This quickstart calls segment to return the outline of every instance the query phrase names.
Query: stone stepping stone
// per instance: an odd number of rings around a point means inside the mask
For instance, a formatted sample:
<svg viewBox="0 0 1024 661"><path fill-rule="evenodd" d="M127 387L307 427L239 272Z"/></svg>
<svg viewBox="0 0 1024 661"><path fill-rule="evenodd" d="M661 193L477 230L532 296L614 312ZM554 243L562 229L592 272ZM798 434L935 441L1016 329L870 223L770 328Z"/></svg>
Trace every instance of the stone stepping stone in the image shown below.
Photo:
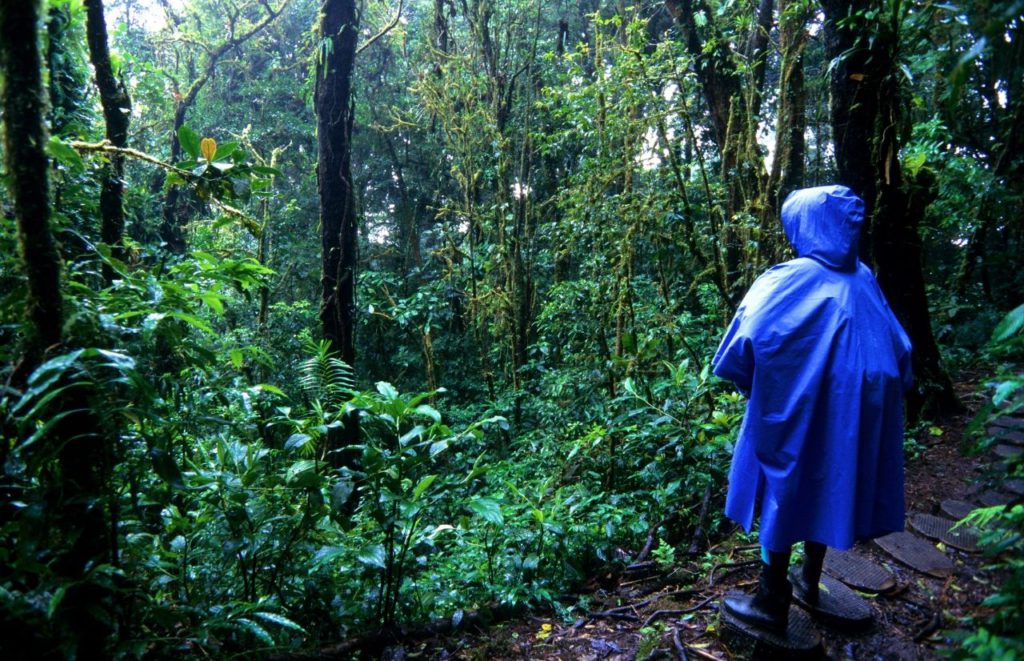
<svg viewBox="0 0 1024 661"><path fill-rule="evenodd" d="M858 590L875 593L884 593L894 589L897 585L896 580L890 571L861 554L854 551L842 551L830 548L827 552L824 562L823 571L844 583Z"/></svg>
<svg viewBox="0 0 1024 661"><path fill-rule="evenodd" d="M1015 495L1020 496L1024 496L1024 479L1008 479L1003 484L1003 489L1010 492Z"/></svg>
<svg viewBox="0 0 1024 661"><path fill-rule="evenodd" d="M1003 428L1001 427L991 427L987 429L987 434L1003 442L1019 446L1024 445L1024 431Z"/></svg>
<svg viewBox="0 0 1024 661"><path fill-rule="evenodd" d="M1001 458L1008 459L1014 458L1024 452L1024 448L1017 446L1003 443L995 445L994 450L995 454Z"/></svg>
<svg viewBox="0 0 1024 661"><path fill-rule="evenodd" d="M979 506L975 504L967 501L951 499L946 499L940 505L940 511L944 514L956 520L962 519Z"/></svg>
<svg viewBox="0 0 1024 661"><path fill-rule="evenodd" d="M990 490L982 493L978 498L978 502L984 507L1002 506L1012 502L1013 498L1009 495L995 491Z"/></svg>
<svg viewBox="0 0 1024 661"><path fill-rule="evenodd" d="M820 635L815 628L811 618L801 610L796 608L790 608L787 630L784 634L767 631L742 622L720 607L720 631L721 641L728 651L731 658L747 659L816 660L824 658L824 651Z"/></svg>
<svg viewBox="0 0 1024 661"><path fill-rule="evenodd" d="M938 578L944 578L953 574L955 569L952 561L926 540L904 531L889 534L874 540L875 544L904 564L922 573Z"/></svg>
<svg viewBox="0 0 1024 661"><path fill-rule="evenodd" d="M819 584L819 596L817 604L812 605L799 598L794 590L794 600L808 611L813 618L825 624L847 631L862 631L870 627L873 619L873 613L867 601L841 582L826 574L822 574Z"/></svg>
<svg viewBox="0 0 1024 661"><path fill-rule="evenodd" d="M923 513L910 513L909 518L910 526L922 534L933 539L938 539L947 545L969 553L974 553L978 551L978 531L970 526L961 526L953 530L956 522L940 517Z"/></svg>
<svg viewBox="0 0 1024 661"><path fill-rule="evenodd" d="M1007 416L1002 416L993 421L993 424L1004 428L1024 430L1024 418Z"/></svg>

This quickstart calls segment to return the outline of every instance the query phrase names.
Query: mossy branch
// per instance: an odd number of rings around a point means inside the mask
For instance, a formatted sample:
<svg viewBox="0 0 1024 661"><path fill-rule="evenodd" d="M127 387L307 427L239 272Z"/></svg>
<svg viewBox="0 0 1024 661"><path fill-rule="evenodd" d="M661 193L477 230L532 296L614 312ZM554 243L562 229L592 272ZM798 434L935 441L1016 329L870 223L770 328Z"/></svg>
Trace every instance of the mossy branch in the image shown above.
<svg viewBox="0 0 1024 661"><path fill-rule="evenodd" d="M109 140L103 140L95 143L80 141L70 141L70 146L79 152L88 153L97 153L118 154L151 164L173 173L181 177L188 183L193 183L200 178L192 173L137 149L117 147L111 144ZM258 237L260 233L260 225L254 218L243 211L212 196L207 200L227 215L239 218L250 232Z"/></svg>

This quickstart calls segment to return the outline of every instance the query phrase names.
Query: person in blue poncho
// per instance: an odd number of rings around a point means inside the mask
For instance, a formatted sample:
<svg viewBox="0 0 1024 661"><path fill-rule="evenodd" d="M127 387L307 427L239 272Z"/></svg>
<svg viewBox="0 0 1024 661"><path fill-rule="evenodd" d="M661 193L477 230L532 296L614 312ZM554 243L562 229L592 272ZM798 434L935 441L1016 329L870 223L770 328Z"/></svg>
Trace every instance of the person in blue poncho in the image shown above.
<svg viewBox="0 0 1024 661"><path fill-rule="evenodd" d="M912 385L910 341L887 304L871 270L857 259L865 203L848 188L836 185L798 190L787 197L781 213L784 230L798 257L769 269L755 281L740 305L713 360L713 373L732 382L750 398L732 461L725 513L750 532L755 516L759 517L763 567L759 587L755 595L726 598L722 606L737 619L758 626L784 632L793 591L814 608L826 547L849 549L854 543L903 529L904 511L902 436L904 395ZM805 564L787 575L792 544L804 542Z"/></svg>

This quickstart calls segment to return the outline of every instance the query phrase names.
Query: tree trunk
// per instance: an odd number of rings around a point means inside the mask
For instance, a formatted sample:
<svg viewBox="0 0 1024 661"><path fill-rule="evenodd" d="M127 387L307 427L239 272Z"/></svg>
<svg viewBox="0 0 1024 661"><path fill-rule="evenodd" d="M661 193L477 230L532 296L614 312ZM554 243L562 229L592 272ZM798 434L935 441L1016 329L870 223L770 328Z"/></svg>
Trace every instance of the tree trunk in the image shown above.
<svg viewBox="0 0 1024 661"><path fill-rule="evenodd" d="M332 46L321 51L316 73L315 108L317 119L319 158L317 167L322 249L322 297L320 316L324 336L343 361L352 366L355 360L354 329L354 302L356 267L357 232L354 190L351 169L351 139L353 123L353 105L351 95L351 85L358 29L355 0L323 0L320 9L320 36ZM359 438L354 416L329 442L335 449L355 442Z"/></svg>
<svg viewBox="0 0 1024 661"><path fill-rule="evenodd" d="M754 63L749 79L744 80L737 67L732 47L726 32L714 26L713 13L704 0L665 0L665 5L680 29L685 47L692 60L711 119L712 133L720 155L720 172L728 194L720 224L721 236L717 237L725 271L725 302L733 309L760 267L750 249L750 227L735 220L747 215L775 220L776 213L765 196L768 180L756 138L765 72L765 51L772 22L772 0L760 0L751 33L743 49L747 58ZM703 13L706 25L699 28L695 15Z"/></svg>
<svg viewBox="0 0 1024 661"><path fill-rule="evenodd" d="M44 149L48 138L44 119L46 108L38 34L40 14L37 0L0 3L0 79L5 82L3 93L4 148L9 187L18 229L18 239L27 282L27 325L25 354L12 379L20 386L49 351L61 347L63 318L59 254L50 226L48 164ZM109 448L99 432L101 425L88 403L89 385L80 383L66 390L47 413L59 421L29 453L41 450L57 458L59 480L52 479L49 467L40 477L41 486L53 489L55 503L47 513L55 517L54 536L66 543L56 554L50 568L64 578L65 595L59 613L75 634L79 658L106 657L104 648L115 618L103 610L111 605L111 590L88 577L94 566L112 563L113 538L106 519L103 475L109 468ZM10 514L2 498L4 519Z"/></svg>
<svg viewBox="0 0 1024 661"><path fill-rule="evenodd" d="M118 81L114 74L111 62L102 0L85 0L87 40L91 59L94 68L106 126L106 137L115 147L126 148L131 105L129 96L124 85ZM120 154L110 154L101 174L100 208L101 220L101 240L111 247L114 257L124 259L122 240L124 229L123 190L124 156ZM109 283L115 274L109 267L104 266L104 279Z"/></svg>
<svg viewBox="0 0 1024 661"><path fill-rule="evenodd" d="M805 175L805 144L806 116L803 61L803 55L807 40L806 23L810 16L810 7L803 2L791 0L781 0L779 6L779 45L782 59L781 63L775 149L768 191L772 198L772 207L777 210L787 195L794 190L803 187ZM772 228L780 228L776 218ZM762 236L770 228L762 226Z"/></svg>
<svg viewBox="0 0 1024 661"><path fill-rule="evenodd" d="M869 20L864 12L872 3L860 1L851 3L826 1L826 43L828 56L837 62L832 75L832 121L839 181L861 195L866 205L867 230L861 238L861 259L874 264L881 289L911 339L916 386L908 398L908 415L912 421L924 417L942 417L962 410L949 377L942 367L940 354L932 330L921 260L921 241L917 225L934 196L932 181L905 182L899 158L901 128L904 122L895 55L898 45L898 28L885 17ZM847 17L843 27L837 23Z"/></svg>
<svg viewBox="0 0 1024 661"><path fill-rule="evenodd" d="M36 29L39 16L36 0L0 4L0 59L3 65L5 86L3 99L6 166L27 283L26 307L28 324L22 362L15 371L20 382L42 361L47 350L60 345L63 320L62 296L60 286L60 256L50 228L48 164L43 148L48 143L44 117L47 106L43 88L42 67Z"/></svg>
<svg viewBox="0 0 1024 661"><path fill-rule="evenodd" d="M878 112L878 90L882 73L874 60L869 45L869 29L862 14L873 5L872 0L823 0L822 4L827 18L825 26L826 58L834 63L830 80L830 109L838 182L854 190L865 202L865 223L860 242L860 258L867 263L872 263L870 246L876 190L872 150L874 125Z"/></svg>

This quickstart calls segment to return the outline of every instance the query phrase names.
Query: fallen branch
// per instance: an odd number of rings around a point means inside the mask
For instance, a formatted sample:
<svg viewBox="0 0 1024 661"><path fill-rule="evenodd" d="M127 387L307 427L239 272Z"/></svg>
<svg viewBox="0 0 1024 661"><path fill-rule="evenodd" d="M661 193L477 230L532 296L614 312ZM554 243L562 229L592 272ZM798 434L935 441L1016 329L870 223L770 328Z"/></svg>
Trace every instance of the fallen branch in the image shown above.
<svg viewBox="0 0 1024 661"><path fill-rule="evenodd" d="M664 609L658 610L651 614L644 622L642 626L646 627L655 621L662 618L677 615L685 615L699 610L715 599L718 595L712 595L700 601L697 605L679 609Z"/></svg>
<svg viewBox="0 0 1024 661"><path fill-rule="evenodd" d="M939 629L942 623L942 617L939 611L935 611L931 617L919 631L914 635L913 639L915 643L920 643L930 636L937 630Z"/></svg>
<svg viewBox="0 0 1024 661"><path fill-rule="evenodd" d="M646 618L641 627L646 627L659 619L676 615L682 615L686 613L686 610L682 609L665 609L661 610L657 610Z"/></svg>
<svg viewBox="0 0 1024 661"><path fill-rule="evenodd" d="M763 561L759 558L750 560L725 563L714 565L709 573L708 587L712 587L714 584L714 575L717 570L721 569L730 568L735 569L759 564Z"/></svg>
<svg viewBox="0 0 1024 661"><path fill-rule="evenodd" d="M686 648L682 642L678 628L673 628L673 643L676 649L679 661L688 661L688 656L686 652Z"/></svg>

